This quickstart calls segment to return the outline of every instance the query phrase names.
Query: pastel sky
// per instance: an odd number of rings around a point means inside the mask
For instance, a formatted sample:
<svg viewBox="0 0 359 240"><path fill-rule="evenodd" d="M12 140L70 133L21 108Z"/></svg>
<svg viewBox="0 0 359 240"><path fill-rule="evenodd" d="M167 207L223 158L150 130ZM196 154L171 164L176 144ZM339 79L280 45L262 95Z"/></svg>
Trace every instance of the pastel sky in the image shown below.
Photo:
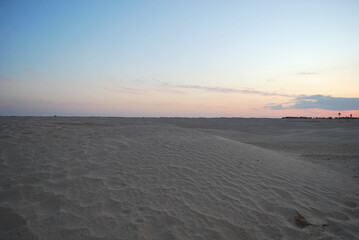
<svg viewBox="0 0 359 240"><path fill-rule="evenodd" d="M209 0L171 1L112 1L70 0L56 1L0 0L0 115L136 116L237 117L327 116L348 115L359 116L359 0L313 0L213 1Z"/></svg>

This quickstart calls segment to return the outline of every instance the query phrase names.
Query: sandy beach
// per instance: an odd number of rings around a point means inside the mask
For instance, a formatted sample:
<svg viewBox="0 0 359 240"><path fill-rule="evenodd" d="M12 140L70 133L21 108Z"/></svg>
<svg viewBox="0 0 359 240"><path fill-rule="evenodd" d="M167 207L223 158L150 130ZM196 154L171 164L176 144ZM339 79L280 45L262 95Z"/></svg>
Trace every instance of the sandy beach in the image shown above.
<svg viewBox="0 0 359 240"><path fill-rule="evenodd" d="M302 119L180 118L106 118L64 117L0 117L0 239L323 239L359 239L359 119Z"/></svg>

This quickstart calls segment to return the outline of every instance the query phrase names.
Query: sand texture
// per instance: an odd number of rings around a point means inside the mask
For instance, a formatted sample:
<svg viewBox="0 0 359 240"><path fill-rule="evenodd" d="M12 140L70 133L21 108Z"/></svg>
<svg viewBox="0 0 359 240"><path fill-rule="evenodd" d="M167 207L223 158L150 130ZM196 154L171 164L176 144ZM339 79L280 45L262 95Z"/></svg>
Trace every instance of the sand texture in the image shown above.
<svg viewBox="0 0 359 240"><path fill-rule="evenodd" d="M359 120L313 120L257 119L117 118L14 117L0 117L0 239L322 239L359 239Z"/></svg>

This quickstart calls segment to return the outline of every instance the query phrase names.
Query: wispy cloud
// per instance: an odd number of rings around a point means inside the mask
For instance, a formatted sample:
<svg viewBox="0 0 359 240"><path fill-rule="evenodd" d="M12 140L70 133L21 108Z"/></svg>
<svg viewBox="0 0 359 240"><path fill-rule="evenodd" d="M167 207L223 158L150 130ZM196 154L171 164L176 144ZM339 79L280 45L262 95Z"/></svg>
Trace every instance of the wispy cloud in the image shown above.
<svg viewBox="0 0 359 240"><path fill-rule="evenodd" d="M28 68L28 70L27 68L24 72L25 74L29 74L33 71L32 70Z"/></svg>
<svg viewBox="0 0 359 240"><path fill-rule="evenodd" d="M273 110L277 110L288 109L286 108L281 104L277 105L269 105L264 108L269 108Z"/></svg>
<svg viewBox="0 0 359 240"><path fill-rule="evenodd" d="M10 77L0 77L0 81L5 82L10 82L17 81L17 79Z"/></svg>
<svg viewBox="0 0 359 240"><path fill-rule="evenodd" d="M347 110L359 110L359 98L349 98L335 97L320 95L313 95L309 96L301 96L297 97L293 100L292 105L287 106L283 106L283 104L268 106L265 108L276 109L274 110L283 109L306 109L315 108L327 110L340 110L338 111Z"/></svg>
<svg viewBox="0 0 359 240"><path fill-rule="evenodd" d="M294 75L316 75L320 73L318 72L299 72Z"/></svg>
<svg viewBox="0 0 359 240"><path fill-rule="evenodd" d="M210 92L225 93L232 93L245 94L249 94L267 96L271 96L290 97L297 97L297 95L293 95L280 93L261 91L253 89L238 89L232 88L212 87L205 86L191 85L173 85L175 86L170 86L172 87L186 89L190 89L201 90Z"/></svg>
<svg viewBox="0 0 359 240"><path fill-rule="evenodd" d="M274 83L276 80L272 78L268 79L266 79L266 82Z"/></svg>
<svg viewBox="0 0 359 240"><path fill-rule="evenodd" d="M158 88L154 89L155 91L160 92L168 93L179 94L187 94L187 92L179 90L168 88L167 88L161 87L163 88Z"/></svg>
<svg viewBox="0 0 359 240"><path fill-rule="evenodd" d="M48 100L36 100L38 101L33 101L34 104L38 105L42 105L59 106L88 106L99 105L98 103L90 102L59 102Z"/></svg>
<svg viewBox="0 0 359 240"><path fill-rule="evenodd" d="M134 94L145 95L146 93L146 91L144 90L132 88L128 88L123 87L119 88L103 88L104 90L114 92L125 93Z"/></svg>

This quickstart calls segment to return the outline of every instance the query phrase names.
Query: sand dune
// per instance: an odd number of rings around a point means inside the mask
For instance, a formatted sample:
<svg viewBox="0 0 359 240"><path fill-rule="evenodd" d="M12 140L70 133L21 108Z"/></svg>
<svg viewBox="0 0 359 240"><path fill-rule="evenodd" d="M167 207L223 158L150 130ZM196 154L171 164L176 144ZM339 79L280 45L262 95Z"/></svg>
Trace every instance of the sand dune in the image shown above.
<svg viewBox="0 0 359 240"><path fill-rule="evenodd" d="M317 161L309 161L310 154L315 155L312 159L318 159L319 155L334 155L338 152L315 152L315 148L299 151L309 136L312 144L322 145L338 143L338 131L347 137L346 142L349 149L359 143L352 133L330 127L317 132L298 130L278 125L275 133L261 124L247 124L245 131L225 124L226 120L218 119L216 123L209 121L200 124L196 122L206 120L175 119L70 118L4 118L0 119L1 128L0 133L0 239L359 239L359 190L357 172L338 171L339 165L322 164ZM286 151L276 146L286 141L294 149ZM354 157L353 164L357 164L355 147L345 153ZM293 135L299 140L291 142Z"/></svg>

